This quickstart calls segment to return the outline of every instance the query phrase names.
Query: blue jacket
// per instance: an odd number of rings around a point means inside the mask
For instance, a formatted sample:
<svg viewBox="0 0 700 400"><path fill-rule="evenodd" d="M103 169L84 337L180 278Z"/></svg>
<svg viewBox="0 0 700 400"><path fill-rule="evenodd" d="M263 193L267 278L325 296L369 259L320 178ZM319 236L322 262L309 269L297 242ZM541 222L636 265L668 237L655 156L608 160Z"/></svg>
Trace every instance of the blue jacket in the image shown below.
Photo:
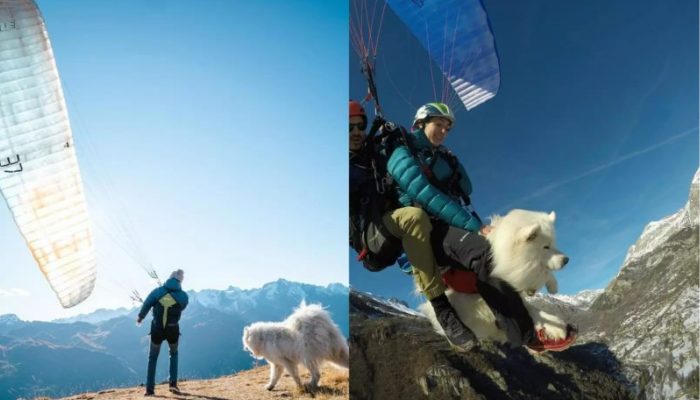
<svg viewBox="0 0 700 400"><path fill-rule="evenodd" d="M450 225L470 231L478 231L481 226L481 222L477 216L462 206L458 199L451 197L433 185L424 174L419 163L414 157L410 149L406 145L397 147L392 153L388 162L388 171L398 185L399 201L403 206L419 205L430 215L436 217ZM428 166L432 165L432 171L437 181L446 181L452 174L452 169L447 159L438 151L440 148L432 145L421 129L408 133L407 138L411 143L421 161ZM458 171L460 175L459 186L465 194L470 195L472 191L471 183L463 166L459 163Z"/></svg>
<svg viewBox="0 0 700 400"><path fill-rule="evenodd" d="M138 315L140 319L144 319L152 307L153 309L154 324L158 321L162 320L164 312L164 306L158 301L169 293L177 303L177 306L169 309L167 317L167 326L179 323L180 314L186 307L188 303L188 296L186 292L182 291L180 281L175 278L171 278L166 281L164 285L153 290L148 296L144 302L142 307Z"/></svg>

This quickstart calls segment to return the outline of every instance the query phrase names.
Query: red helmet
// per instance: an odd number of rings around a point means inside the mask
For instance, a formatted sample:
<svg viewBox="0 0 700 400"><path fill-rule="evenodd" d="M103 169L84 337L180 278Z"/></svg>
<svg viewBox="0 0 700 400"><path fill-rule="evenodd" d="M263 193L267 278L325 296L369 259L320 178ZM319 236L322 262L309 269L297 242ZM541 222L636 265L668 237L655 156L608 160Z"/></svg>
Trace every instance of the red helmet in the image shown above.
<svg viewBox="0 0 700 400"><path fill-rule="evenodd" d="M366 124L367 120L367 117L363 107L362 106L359 102L350 99L349 104L349 117L358 116L362 117Z"/></svg>

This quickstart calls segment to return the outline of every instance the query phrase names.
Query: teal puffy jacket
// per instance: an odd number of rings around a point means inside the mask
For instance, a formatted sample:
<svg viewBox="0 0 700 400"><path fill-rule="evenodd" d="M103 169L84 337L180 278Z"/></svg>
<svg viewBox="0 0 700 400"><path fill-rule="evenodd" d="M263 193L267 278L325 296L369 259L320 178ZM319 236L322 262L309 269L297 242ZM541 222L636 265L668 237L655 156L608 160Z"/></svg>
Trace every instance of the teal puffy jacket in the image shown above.
<svg viewBox="0 0 700 400"><path fill-rule="evenodd" d="M141 309L138 315L140 319L144 319L152 307L153 309L153 318L152 330L154 326L163 326L157 323L163 319L164 307L158 302L162 297L169 293L177 303L177 307L172 308L167 316L168 325L175 324L179 322L181 312L188 306L188 296L186 292L182 291L180 281L175 278L169 278L164 285L152 291L145 300Z"/></svg>
<svg viewBox="0 0 700 400"><path fill-rule="evenodd" d="M475 232L481 227L481 222L477 216L462 206L458 199L453 198L432 185L421 169L420 163L414 158L410 149L406 145L397 147L392 153L388 162L388 171L398 186L399 198L400 203L405 206L419 205L430 215L438 218L452 226ZM421 161L425 165L430 166L435 177L439 181L443 182L449 179L453 173L449 163L439 151L439 148L431 144L422 130L417 130L408 134L407 138L411 143ZM460 179L458 183L463 193L470 195L472 190L471 183L468 176L460 162L459 165Z"/></svg>

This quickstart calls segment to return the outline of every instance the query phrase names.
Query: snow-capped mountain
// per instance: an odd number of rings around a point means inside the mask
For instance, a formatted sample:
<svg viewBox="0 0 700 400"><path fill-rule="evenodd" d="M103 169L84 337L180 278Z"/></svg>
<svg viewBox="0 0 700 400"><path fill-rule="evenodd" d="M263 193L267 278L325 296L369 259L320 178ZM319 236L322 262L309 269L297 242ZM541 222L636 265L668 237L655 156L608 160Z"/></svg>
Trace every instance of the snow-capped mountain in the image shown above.
<svg viewBox="0 0 700 400"><path fill-rule="evenodd" d="M0 334L3 334L5 330L11 329L21 324L21 320L14 314L6 314L4 315L0 315Z"/></svg>
<svg viewBox="0 0 700 400"><path fill-rule="evenodd" d="M298 306L302 300L308 303L320 303L327 307L331 313L340 313L347 315L347 305L348 287L336 283L330 284L325 287L301 283L291 282L284 279L279 280L265 284L261 288L249 289L240 289L232 286L225 290L214 290L188 291L190 302L195 302L204 307L214 309L227 314L237 315L254 320L275 320L276 316L283 315L292 306ZM347 328L346 322L340 322L340 328ZM347 329L343 333L348 334Z"/></svg>
<svg viewBox="0 0 700 400"><path fill-rule="evenodd" d="M144 382L148 341L148 323L141 327L135 325L137 309L126 310L101 310L74 318L79 321L26 322L11 314L0 316L0 399L13 399L21 397L60 396L83 391L94 391L109 387L134 386ZM182 338L180 349L180 375L184 378L208 378L252 368L254 361L241 345L242 327L256 321L278 321L284 319L303 299L308 303L320 303L327 308L343 333L348 336L348 287L338 284L324 287L282 280L266 284L261 288L246 290L239 289L190 291L190 304L183 313L180 323ZM167 378L167 357L161 355L156 378L159 382ZM71 361L69 370L65 368L66 359Z"/></svg>
<svg viewBox="0 0 700 400"><path fill-rule="evenodd" d="M657 249L675 233L683 229L698 226L699 213L698 188L700 180L700 169L695 174L692 181L689 199L685 206L676 213L661 220L652 222L647 225L639 239L629 250L626 256L621 273L626 269L630 269L634 261L638 260Z"/></svg>
<svg viewBox="0 0 700 400"><path fill-rule="evenodd" d="M699 233L698 200L700 173L696 172L691 185L689 199L686 205L676 213L659 221L648 224L640 238L629 250L624 263L617 276L591 306L592 313L581 321L590 325L586 339L606 342L625 367L626 374L638 383L638 397L649 399L698 398L699 365L698 356L698 329L700 321L698 313L698 301L700 289L698 270L699 261L698 242Z"/></svg>
<svg viewBox="0 0 700 400"><path fill-rule="evenodd" d="M231 315L246 316L255 319L273 319L282 312L289 309L290 305L297 306L303 300L308 303L319 302L332 311L337 308L341 309L348 303L339 304L338 299L347 298L349 288L339 283L332 283L326 286L319 286L280 279L264 284L261 288L247 289L242 289L232 286L224 290L210 289L187 291L190 301L190 306L195 303L206 308L213 309ZM93 312L68 318L54 320L51 322L60 323L84 322L95 324L137 312L138 308L100 309ZM21 322L14 314L0 315L0 334L3 326L8 326L12 322Z"/></svg>
<svg viewBox="0 0 700 400"><path fill-rule="evenodd" d="M676 213L647 225L640 237L629 249L624 262L617 275L604 290L582 292L573 297L567 296L538 294L529 300L539 307L561 316L579 327L579 343L606 343L615 358L622 362L624 374L632 383L635 397L649 399L698 398L697 383L699 379L698 337L700 322L698 303L700 288L698 271L699 263L699 203L700 169L692 179L687 203Z"/></svg>
<svg viewBox="0 0 700 400"><path fill-rule="evenodd" d="M527 298L527 301L545 311L558 316L570 323L578 327L584 316L595 301L604 291L603 289L597 289L593 290L584 290L574 295L546 294L539 292L533 296ZM585 332L580 332L580 334L585 334Z"/></svg>
<svg viewBox="0 0 700 400"><path fill-rule="evenodd" d="M601 294L603 293L604 289L596 289L592 290L584 290L572 296L570 295L560 295L562 294L549 295L548 297L555 299L561 302L580 309L588 309L597 298ZM546 296L543 294L538 292L537 296Z"/></svg>
<svg viewBox="0 0 700 400"><path fill-rule="evenodd" d="M381 317L389 315L398 316L415 316L422 317L422 314L406 305L406 303L393 299L384 299L371 294L351 289L351 297L356 297L357 301L350 301L350 308L351 312L360 312L369 317Z"/></svg>
<svg viewBox="0 0 700 400"><path fill-rule="evenodd" d="M99 309L91 313L82 314L72 317L53 320L52 322L61 323L84 322L95 324L104 321L122 316L129 314L132 310L125 308L119 308L117 309ZM0 324L2 324L1 320Z"/></svg>

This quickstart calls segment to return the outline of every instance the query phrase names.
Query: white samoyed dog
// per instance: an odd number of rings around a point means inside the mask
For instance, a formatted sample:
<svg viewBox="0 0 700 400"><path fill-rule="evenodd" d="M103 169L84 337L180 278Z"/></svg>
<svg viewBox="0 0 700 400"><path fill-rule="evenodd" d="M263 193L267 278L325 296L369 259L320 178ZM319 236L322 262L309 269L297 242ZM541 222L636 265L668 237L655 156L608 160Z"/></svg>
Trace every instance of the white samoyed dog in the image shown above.
<svg viewBox="0 0 700 400"><path fill-rule="evenodd" d="M273 389L285 369L287 370L299 388L304 388L298 373L298 365L301 364L311 372L311 380L309 386L312 390L317 387L320 376L320 367L325 360L343 368L349 368L349 352L348 345L336 324L332 321L328 312L319 304L312 304L306 305L303 300L300 305L288 318L281 322L256 322L244 328L242 340L244 349L250 352L257 359L265 359L271 366L270 381L265 387L268 391Z"/></svg>
<svg viewBox="0 0 700 400"><path fill-rule="evenodd" d="M544 285L550 293L557 293L558 285L552 272L561 269L568 261L568 257L556 248L554 224L556 217L555 212L547 213L514 209L504 216L492 216L492 228L486 237L491 246L493 265L491 276L503 280L512 286L523 296L532 295ZM478 338L491 340L503 343L507 340L505 333L497 327L495 317L488 306L478 294L465 294L448 289L446 294L462 322L471 329ZM526 307L533 320L536 330L543 330L545 336L558 341L567 337L567 324L559 318L536 308L523 299ZM418 308L427 316L438 333L445 334L436 319L432 306L427 301Z"/></svg>

